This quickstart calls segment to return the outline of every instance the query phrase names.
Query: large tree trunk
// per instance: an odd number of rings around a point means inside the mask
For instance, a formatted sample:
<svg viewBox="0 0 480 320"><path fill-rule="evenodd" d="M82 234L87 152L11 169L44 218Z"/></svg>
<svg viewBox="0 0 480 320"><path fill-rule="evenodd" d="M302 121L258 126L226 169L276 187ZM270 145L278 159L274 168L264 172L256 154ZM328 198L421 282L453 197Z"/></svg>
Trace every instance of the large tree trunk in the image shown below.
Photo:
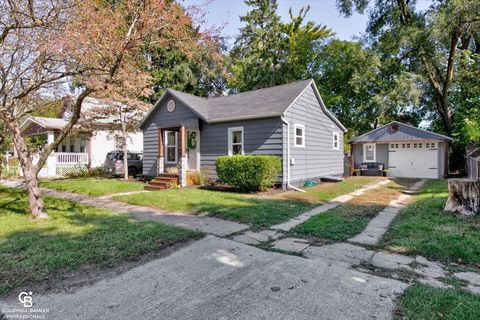
<svg viewBox="0 0 480 320"><path fill-rule="evenodd" d="M464 215L472 215L480 213L480 180L470 179L448 179L449 188L449 196L446 204L444 209L445 211L456 212L460 213Z"/></svg>
<svg viewBox="0 0 480 320"><path fill-rule="evenodd" d="M44 204L40 189L38 183L38 179L35 170L32 166L25 168L22 166L26 184L27 192L28 193L30 210L32 217L36 219L42 219L49 218L45 210Z"/></svg>
<svg viewBox="0 0 480 320"><path fill-rule="evenodd" d="M6 121L8 127L13 136L13 142L17 152L25 181L29 200L30 212L33 218L39 219L48 218L48 216L45 210L44 204L39 187L36 167L29 156L28 150L25 141L17 124L13 119L7 119L11 121Z"/></svg>

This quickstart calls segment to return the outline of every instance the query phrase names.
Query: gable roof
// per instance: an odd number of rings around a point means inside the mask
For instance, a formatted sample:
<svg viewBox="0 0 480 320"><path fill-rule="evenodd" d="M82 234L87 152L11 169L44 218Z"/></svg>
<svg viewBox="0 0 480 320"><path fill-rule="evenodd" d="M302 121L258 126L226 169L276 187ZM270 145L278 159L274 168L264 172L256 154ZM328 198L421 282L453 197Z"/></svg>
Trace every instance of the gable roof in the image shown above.
<svg viewBox="0 0 480 320"><path fill-rule="evenodd" d="M313 86L321 107L326 113L342 130L346 131L345 127L340 123L338 119L326 109L315 85L313 78L292 83L224 96L207 98L203 98L171 89L167 89L142 121L140 128L144 125L149 117L160 107L161 103L169 94L181 101L197 115L207 123L226 122L230 121L282 116L288 108L309 86Z"/></svg>
<svg viewBox="0 0 480 320"><path fill-rule="evenodd" d="M106 107L111 106L111 102L107 102L103 100L91 97L86 97L82 103L80 118L75 126L81 126L83 121L92 120L94 125L98 127L105 127L115 123L116 118L114 116L96 117L95 114L99 109ZM47 130L62 130L68 123L72 115L71 111L67 109L63 109L60 114L60 118L43 117L35 116L28 116L23 122L20 127L22 131L27 129L31 124L35 124Z"/></svg>
<svg viewBox="0 0 480 320"><path fill-rule="evenodd" d="M43 128L44 128L48 130L61 130L67 123L67 121L63 119L59 118L53 118L43 117L31 116L33 117L29 117L21 124L20 129L23 130L27 128L31 123L36 124Z"/></svg>
<svg viewBox="0 0 480 320"><path fill-rule="evenodd" d="M428 140L447 141L451 141L452 139L446 136L417 128L397 121L393 121L383 126L359 136L350 140L349 143L376 142L405 141ZM392 125L395 124L399 127L395 130L392 130Z"/></svg>

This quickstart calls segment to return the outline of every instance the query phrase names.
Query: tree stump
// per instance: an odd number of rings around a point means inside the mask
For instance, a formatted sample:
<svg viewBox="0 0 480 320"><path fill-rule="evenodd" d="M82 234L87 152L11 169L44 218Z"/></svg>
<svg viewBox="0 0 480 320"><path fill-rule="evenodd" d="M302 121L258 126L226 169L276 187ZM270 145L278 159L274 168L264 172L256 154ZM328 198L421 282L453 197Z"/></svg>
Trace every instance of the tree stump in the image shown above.
<svg viewBox="0 0 480 320"><path fill-rule="evenodd" d="M464 215L474 215L480 213L480 180L470 179L449 179L448 184L449 196L446 204L444 210L452 212L457 212Z"/></svg>

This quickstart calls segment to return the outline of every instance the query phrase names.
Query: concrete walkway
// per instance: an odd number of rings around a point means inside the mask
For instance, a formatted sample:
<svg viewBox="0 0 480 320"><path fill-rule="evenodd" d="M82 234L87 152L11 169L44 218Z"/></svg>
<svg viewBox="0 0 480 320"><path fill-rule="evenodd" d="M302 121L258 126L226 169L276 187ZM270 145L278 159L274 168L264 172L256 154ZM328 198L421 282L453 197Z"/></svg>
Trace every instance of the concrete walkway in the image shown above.
<svg viewBox="0 0 480 320"><path fill-rule="evenodd" d="M371 245L377 244L385 232L387 231L388 227L395 217L397 216L401 209L405 208L412 196L407 194L402 194L396 199L391 201L388 206L379 213L369 223L363 232L356 236L348 240L348 241L362 244ZM423 179L415 183L408 191L411 192L417 192L423 186L426 181L427 180Z"/></svg>
<svg viewBox="0 0 480 320"><path fill-rule="evenodd" d="M108 194L103 196L99 196L98 198L103 199L110 199L114 197L121 196L125 196L142 193L147 193L152 191L142 190L138 190L140 191L121 192L121 193Z"/></svg>
<svg viewBox="0 0 480 320"><path fill-rule="evenodd" d="M33 296L34 308L49 308L47 319L73 319L90 320L168 319L196 320L201 319L294 319L298 320L323 319L392 319L396 298L408 287L405 283L331 265L319 260L314 261L298 257L270 252L229 240L208 236L164 258L155 260L126 272L114 278L101 281L69 294L65 293ZM12 301L0 301L3 308L19 308L18 302L14 296Z"/></svg>
<svg viewBox="0 0 480 320"><path fill-rule="evenodd" d="M279 230L287 232L296 226L304 222L310 218L317 215L334 208L340 204L345 203L351 200L355 197L362 195L367 191L379 188L391 182L391 181L387 179L381 181L377 183L369 184L364 187L347 194L339 196L322 205L293 218L286 222L271 226L270 228L275 230Z"/></svg>
<svg viewBox="0 0 480 320"><path fill-rule="evenodd" d="M453 277L465 282L462 289L475 294L480 294L480 274L473 272L451 272L446 266L439 262L429 260L421 256L414 257L381 251L376 251L348 243L337 243L332 245L320 246L309 246L302 252L305 257L314 260L329 261L331 265L342 266L346 268L367 268L384 270L392 272L393 275L398 272L402 272L406 278L440 288L454 288L451 284L443 282L443 278Z"/></svg>

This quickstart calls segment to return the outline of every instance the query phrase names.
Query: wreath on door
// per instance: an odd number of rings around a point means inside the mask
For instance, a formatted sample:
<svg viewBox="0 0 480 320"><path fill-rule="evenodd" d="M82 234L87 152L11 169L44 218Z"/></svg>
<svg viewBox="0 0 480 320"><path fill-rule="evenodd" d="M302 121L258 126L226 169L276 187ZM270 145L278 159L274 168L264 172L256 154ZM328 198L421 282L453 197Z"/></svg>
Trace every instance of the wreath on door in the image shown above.
<svg viewBox="0 0 480 320"><path fill-rule="evenodd" d="M191 150L193 150L197 148L197 132L195 131L191 131L193 132L189 132L187 142L188 148Z"/></svg>

